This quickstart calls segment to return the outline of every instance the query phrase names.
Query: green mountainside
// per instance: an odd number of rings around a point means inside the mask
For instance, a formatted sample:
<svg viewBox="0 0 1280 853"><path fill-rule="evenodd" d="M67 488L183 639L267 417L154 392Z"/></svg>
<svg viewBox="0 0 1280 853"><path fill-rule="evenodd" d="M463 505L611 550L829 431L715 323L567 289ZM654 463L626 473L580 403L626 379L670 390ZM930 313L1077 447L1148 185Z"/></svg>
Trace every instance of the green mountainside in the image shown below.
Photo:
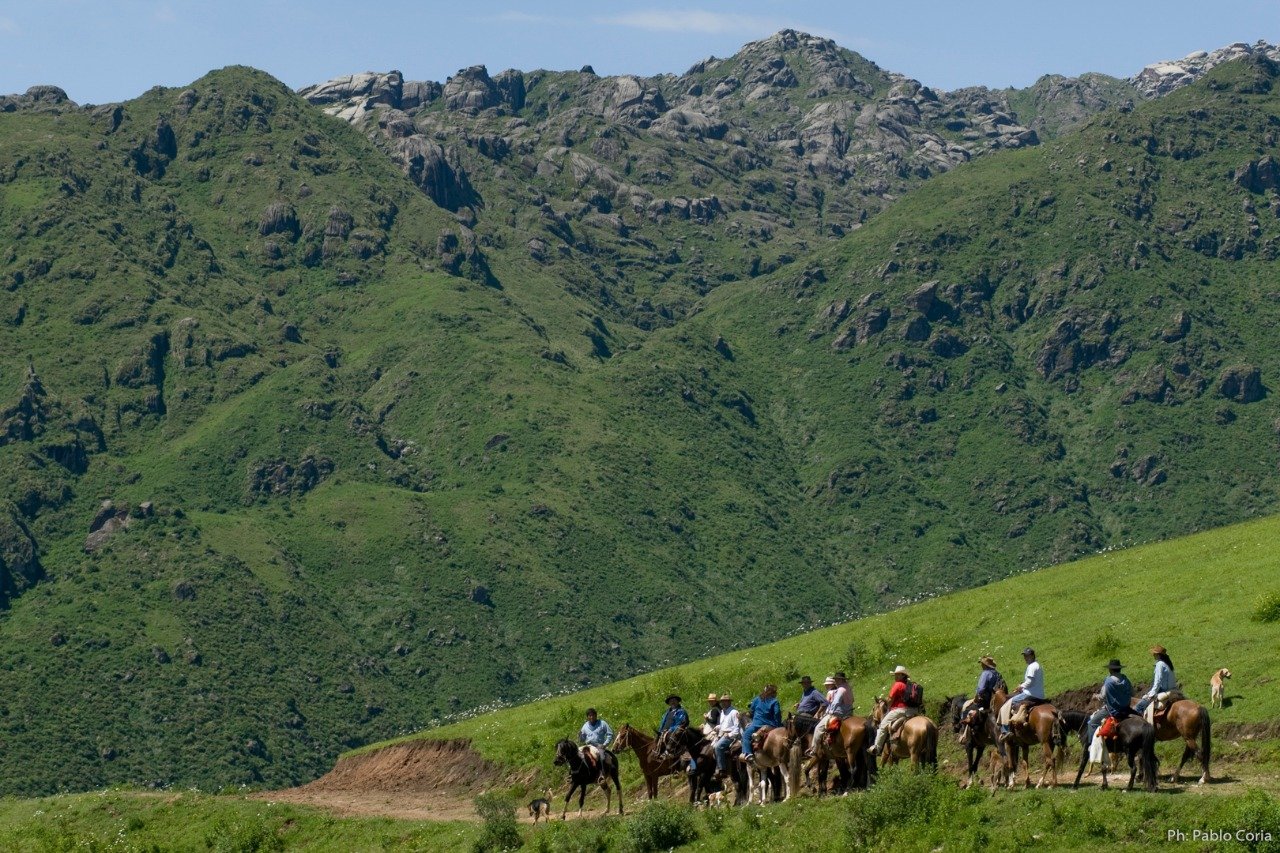
<svg viewBox="0 0 1280 853"><path fill-rule="evenodd" d="M162 785L287 784L319 775L339 752L481 706L609 680L1112 546L1240 519L1275 507L1276 414L1265 384L1275 376L1277 189L1275 64L1257 59L1217 67L1199 83L1031 150L985 155L940 177L899 176L900 202L872 193L865 226L824 232L800 204L744 208L753 179L784 187L790 170L704 158L713 182L699 188L692 141L666 151L585 110L564 128L558 169L540 169L544 142L462 180L462 163L409 127L404 150L332 118L264 74L236 67L120 105L80 109L43 90L0 116L0 596L0 765L5 791L26 794L127 782ZM625 208L613 197L570 208L564 201L599 185L569 175L620 138L685 185ZM571 98L577 74L524 85L524 110ZM771 240L723 211L791 217L788 236ZM727 61L737 77L783 71L749 54ZM874 96L899 84L844 55Z"/></svg>

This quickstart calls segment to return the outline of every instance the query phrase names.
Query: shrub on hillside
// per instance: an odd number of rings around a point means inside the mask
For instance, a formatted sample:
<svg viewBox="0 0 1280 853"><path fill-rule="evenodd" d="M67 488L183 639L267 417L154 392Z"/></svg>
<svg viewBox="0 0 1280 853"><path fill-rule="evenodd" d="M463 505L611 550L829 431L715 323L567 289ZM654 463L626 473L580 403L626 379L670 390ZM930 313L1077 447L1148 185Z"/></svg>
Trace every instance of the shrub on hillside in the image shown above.
<svg viewBox="0 0 1280 853"><path fill-rule="evenodd" d="M696 840L698 833L691 810L687 806L660 800L655 800L647 803L628 823L626 828L627 848L636 853L648 853L652 851L667 850Z"/></svg>
<svg viewBox="0 0 1280 853"><path fill-rule="evenodd" d="M1089 653L1092 657L1105 659L1115 657L1118 653L1121 643L1121 639L1112 628L1108 626L1099 631L1090 644Z"/></svg>
<svg viewBox="0 0 1280 853"><path fill-rule="evenodd" d="M1280 621L1280 592L1269 592L1260 596L1252 614L1254 621L1265 623Z"/></svg>
<svg viewBox="0 0 1280 853"><path fill-rule="evenodd" d="M493 851L513 850L522 846L523 842L515 817L516 802L508 793L489 792L477 796L474 801L476 810L483 823L481 835L473 843L473 853L489 853Z"/></svg>
<svg viewBox="0 0 1280 853"><path fill-rule="evenodd" d="M933 772L916 772L904 765L887 768L881 772L875 786L856 798L850 798L850 810L845 826L846 839L855 848L875 846L889 836L908 830L911 834L928 832L931 828L946 827L954 834L968 828L970 821L960 819L961 812L969 811L985 797L979 790L960 790L951 779Z"/></svg>

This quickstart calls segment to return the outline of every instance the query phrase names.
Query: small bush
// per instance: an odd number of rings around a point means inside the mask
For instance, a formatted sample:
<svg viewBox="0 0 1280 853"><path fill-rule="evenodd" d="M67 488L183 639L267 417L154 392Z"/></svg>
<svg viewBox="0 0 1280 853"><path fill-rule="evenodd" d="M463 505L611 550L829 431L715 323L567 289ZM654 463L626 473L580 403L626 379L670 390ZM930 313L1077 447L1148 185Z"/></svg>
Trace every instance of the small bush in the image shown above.
<svg viewBox="0 0 1280 853"><path fill-rule="evenodd" d="M515 818L516 803L509 794L494 792L489 792L476 797L474 801L476 810L483 823L481 835L473 843L473 853L486 853L518 849L524 843Z"/></svg>
<svg viewBox="0 0 1280 853"><path fill-rule="evenodd" d="M638 853L648 853L652 851L667 850L696 840L698 833L691 810L686 806L671 802L656 800L647 803L626 826L627 848Z"/></svg>
<svg viewBox="0 0 1280 853"><path fill-rule="evenodd" d="M1273 591L1260 596L1253 612L1252 616L1255 622L1268 623L1280 621L1280 591Z"/></svg>
<svg viewBox="0 0 1280 853"><path fill-rule="evenodd" d="M215 853L271 853L285 849L283 841L279 836L266 822L259 819L237 820L224 820L218 821L206 835L204 841L206 849Z"/></svg>
<svg viewBox="0 0 1280 853"><path fill-rule="evenodd" d="M1121 644L1121 639L1110 626L1099 631L1090 644L1089 653L1092 657L1101 658L1112 658L1117 655Z"/></svg>

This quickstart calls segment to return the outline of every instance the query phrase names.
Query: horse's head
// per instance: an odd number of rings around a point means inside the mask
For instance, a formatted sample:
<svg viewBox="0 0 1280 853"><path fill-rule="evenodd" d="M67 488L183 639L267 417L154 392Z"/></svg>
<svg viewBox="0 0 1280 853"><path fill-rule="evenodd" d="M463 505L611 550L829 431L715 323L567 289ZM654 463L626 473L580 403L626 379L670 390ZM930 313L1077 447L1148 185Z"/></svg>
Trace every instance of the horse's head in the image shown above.
<svg viewBox="0 0 1280 853"><path fill-rule="evenodd" d="M555 752L555 757L553 764L557 766L563 765L569 762L571 753L577 753L577 747L570 741L566 739L562 739L556 743Z"/></svg>
<svg viewBox="0 0 1280 853"><path fill-rule="evenodd" d="M619 727L614 743L614 752L624 751L630 747L630 741L632 729L626 722Z"/></svg>
<svg viewBox="0 0 1280 853"><path fill-rule="evenodd" d="M882 696L876 696L872 704L872 709L870 719L874 724L879 725L887 711L888 707L888 701Z"/></svg>

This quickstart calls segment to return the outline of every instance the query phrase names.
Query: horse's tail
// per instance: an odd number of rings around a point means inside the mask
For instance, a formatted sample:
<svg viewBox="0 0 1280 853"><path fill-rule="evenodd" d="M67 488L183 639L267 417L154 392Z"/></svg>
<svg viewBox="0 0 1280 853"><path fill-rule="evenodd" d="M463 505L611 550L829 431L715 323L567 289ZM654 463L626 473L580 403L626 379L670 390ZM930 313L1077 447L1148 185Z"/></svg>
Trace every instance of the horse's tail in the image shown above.
<svg viewBox="0 0 1280 853"><path fill-rule="evenodd" d="M1157 787L1158 759L1155 749L1156 737L1155 728L1149 725L1144 726L1141 745L1141 755L1142 769L1147 789L1154 792Z"/></svg>
<svg viewBox="0 0 1280 853"><path fill-rule="evenodd" d="M937 757L938 731L936 727L930 727L927 732L924 760L926 764L935 768L937 767Z"/></svg>
<svg viewBox="0 0 1280 853"><path fill-rule="evenodd" d="M798 796L801 785L800 779L803 754L803 748L800 742L796 741L789 747L788 752L787 772L789 789L791 796Z"/></svg>
<svg viewBox="0 0 1280 853"><path fill-rule="evenodd" d="M1069 734L1066 723L1061 713L1055 716L1051 737L1051 747L1054 753L1055 762L1060 765L1064 763Z"/></svg>
<svg viewBox="0 0 1280 853"><path fill-rule="evenodd" d="M1200 730L1200 740L1201 760L1204 780L1208 783L1209 768L1211 748L1211 722L1209 712L1202 707L1202 724Z"/></svg>

